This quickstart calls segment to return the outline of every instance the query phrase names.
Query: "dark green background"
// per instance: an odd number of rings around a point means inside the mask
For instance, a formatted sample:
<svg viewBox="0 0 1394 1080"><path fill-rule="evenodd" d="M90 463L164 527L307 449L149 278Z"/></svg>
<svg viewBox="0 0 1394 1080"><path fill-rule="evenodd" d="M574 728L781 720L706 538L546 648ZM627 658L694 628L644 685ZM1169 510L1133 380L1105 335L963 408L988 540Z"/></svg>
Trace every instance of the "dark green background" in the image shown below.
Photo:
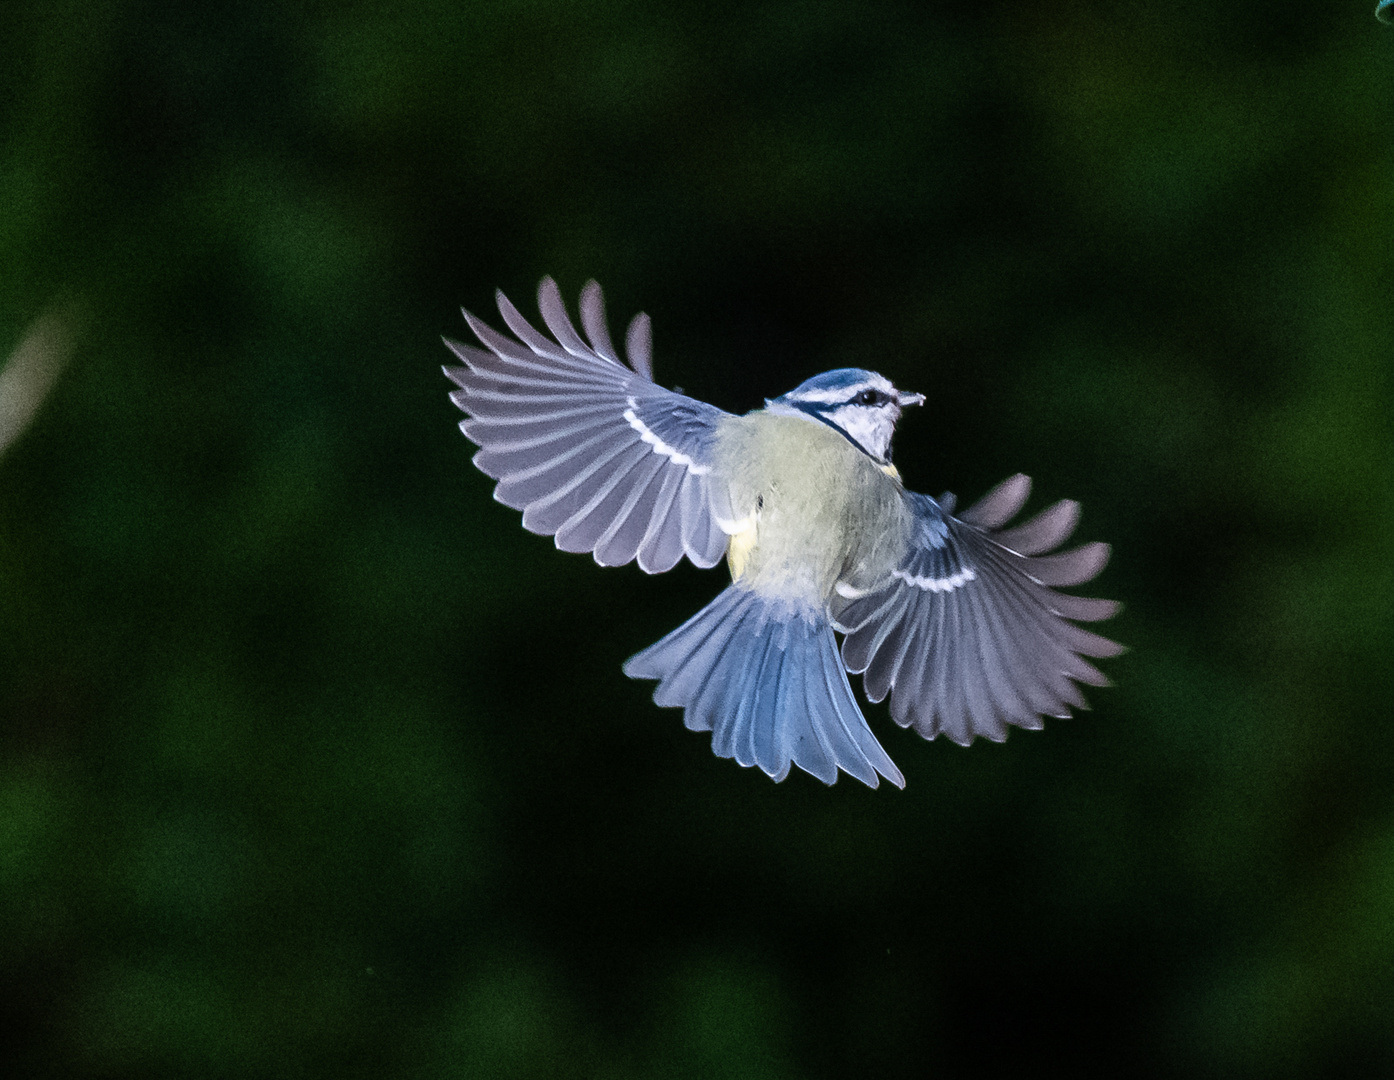
<svg viewBox="0 0 1394 1080"><path fill-rule="evenodd" d="M358 4L78 0L6 5L0 60L0 357L51 303L82 313L73 360L31 429L0 458L0 1050L31 1076L152 1077L1305 1076L1394 1075L1394 749L1391 587L1394 582L1394 35L1360 2L564 3L542 0ZM462 303L490 319L495 285L530 312L540 275L555 274L570 300L591 275L605 285L616 333L640 307L653 315L659 380L739 411L832 366L871 366L930 400L904 424L896 456L911 487L971 499L1018 469L1037 478L1033 508L1067 495L1085 504L1082 538L1112 541L1114 562L1090 591L1128 604L1108 632L1131 646L1087 715L967 750L897 730L881 705L868 718L910 781L906 790L767 778L719 759L619 666L719 591L724 572L605 570L525 532L472 466L439 370Z"/></svg>

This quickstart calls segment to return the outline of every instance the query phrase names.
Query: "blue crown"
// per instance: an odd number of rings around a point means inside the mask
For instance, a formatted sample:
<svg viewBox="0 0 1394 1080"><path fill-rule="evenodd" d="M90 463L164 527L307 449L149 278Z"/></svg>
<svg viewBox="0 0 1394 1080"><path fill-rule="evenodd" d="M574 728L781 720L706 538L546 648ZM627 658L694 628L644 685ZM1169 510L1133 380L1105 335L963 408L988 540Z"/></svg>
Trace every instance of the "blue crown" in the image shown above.
<svg viewBox="0 0 1394 1080"><path fill-rule="evenodd" d="M823 404L830 404L835 397L845 396L850 398L856 390L872 386L881 386L884 381L881 376L866 369L845 368L824 372L809 379L775 400L787 404L802 404L813 398Z"/></svg>

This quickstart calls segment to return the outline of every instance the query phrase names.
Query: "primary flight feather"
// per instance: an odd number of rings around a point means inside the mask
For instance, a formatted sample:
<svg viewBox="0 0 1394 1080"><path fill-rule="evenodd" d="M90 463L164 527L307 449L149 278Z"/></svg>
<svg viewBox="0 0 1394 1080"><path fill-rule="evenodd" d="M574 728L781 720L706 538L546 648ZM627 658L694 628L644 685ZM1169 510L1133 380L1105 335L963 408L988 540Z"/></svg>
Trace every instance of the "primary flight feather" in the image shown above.
<svg viewBox="0 0 1394 1080"><path fill-rule="evenodd" d="M482 348L446 340L464 367L446 367L464 433L481 448L473 461L494 480L496 499L523 512L523 526L610 567L635 560L649 574L668 570L684 556L704 569L727 557L733 583L695 617L623 665L629 677L658 680L654 702L683 709L687 728L712 732L713 751L782 781L793 764L831 785L840 769L874 787L881 776L902 787L905 779L870 730L853 697L847 673L862 674L869 700L889 699L892 718L931 739L941 733L964 746L980 735L1000 742L1011 725L1030 729L1085 703L1076 684L1107 685L1107 678L1087 659L1115 656L1122 647L1075 624L1110 618L1118 604L1056 591L1092 580L1108 560L1108 546L1097 542L1054 554L1078 523L1078 504L1065 499L1015 528L1005 528L1029 497L1030 479L1015 475L956 517L952 495L937 500L905 489L890 459L891 439L903 408L924 402L873 372L854 368L824 372L746 416L736 416L653 383L649 319L639 314L626 333L626 366L609 337L600 287L590 281L580 294L581 338L551 277L542 279L538 305L551 338L535 329L500 292L497 305L512 338L464 312Z"/></svg>

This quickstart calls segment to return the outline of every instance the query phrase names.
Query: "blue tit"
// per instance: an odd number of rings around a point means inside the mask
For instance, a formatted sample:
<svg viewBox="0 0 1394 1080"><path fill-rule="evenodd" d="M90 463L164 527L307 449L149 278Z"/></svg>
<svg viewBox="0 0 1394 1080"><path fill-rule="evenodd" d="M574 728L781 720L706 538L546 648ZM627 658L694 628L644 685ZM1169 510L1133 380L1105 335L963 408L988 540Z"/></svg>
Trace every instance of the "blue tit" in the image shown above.
<svg viewBox="0 0 1394 1080"><path fill-rule="evenodd" d="M655 703L683 709L688 729L711 732L713 751L782 781L793 764L831 785L841 770L875 788L881 776L901 787L905 779L867 726L847 677L861 673L869 701L889 700L892 719L930 739L942 734L964 746L978 736L1001 742L1010 725L1033 729L1086 704L1076 684L1107 685L1107 678L1085 658L1114 657L1122 647L1075 624L1111 618L1118 604L1055 591L1094 579L1106 563L1110 548L1099 542L1052 554L1078 523L1079 504L1065 499L1014 528L1005 528L1027 499L1031 481L1014 475L961 514L951 494L935 499L907 490L891 460L891 440L904 408L925 402L872 371L850 368L826 372L741 417L661 387L652 380L650 320L640 313L627 330L625 365L610 339L600 287L590 281L580 297L581 339L551 278L542 279L538 305L551 338L536 330L500 292L496 300L511 338L464 312L483 349L446 340L464 367L447 367L464 434L481 448L472 460L496 484L495 499L523 512L523 526L608 567L636 561L648 573L666 572L684 556L703 569L727 559L733 583L694 617L623 665L631 678L657 680Z"/></svg>

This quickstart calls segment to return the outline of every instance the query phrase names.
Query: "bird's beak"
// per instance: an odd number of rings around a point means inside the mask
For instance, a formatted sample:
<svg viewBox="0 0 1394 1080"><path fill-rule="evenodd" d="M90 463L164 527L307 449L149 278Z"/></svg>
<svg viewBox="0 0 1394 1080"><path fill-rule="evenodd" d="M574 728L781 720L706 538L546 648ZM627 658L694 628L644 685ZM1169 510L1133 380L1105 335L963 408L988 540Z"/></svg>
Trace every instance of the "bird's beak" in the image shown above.
<svg viewBox="0 0 1394 1080"><path fill-rule="evenodd" d="M925 395L918 393L907 393L897 391L897 404L902 407L922 405L925 401Z"/></svg>

